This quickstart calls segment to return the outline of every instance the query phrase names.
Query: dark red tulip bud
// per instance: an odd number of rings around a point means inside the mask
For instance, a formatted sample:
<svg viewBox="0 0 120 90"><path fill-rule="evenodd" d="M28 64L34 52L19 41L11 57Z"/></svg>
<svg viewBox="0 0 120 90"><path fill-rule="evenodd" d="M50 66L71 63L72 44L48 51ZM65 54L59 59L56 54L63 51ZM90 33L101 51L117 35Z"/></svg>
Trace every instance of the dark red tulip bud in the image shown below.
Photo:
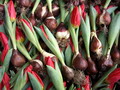
<svg viewBox="0 0 120 90"><path fill-rule="evenodd" d="M70 80L72 80L74 76L74 70L71 68L67 66L62 66L62 73L65 78L65 79Z"/></svg>
<svg viewBox="0 0 120 90"><path fill-rule="evenodd" d="M54 3L52 5L52 12L55 17L59 15L60 9L58 5Z"/></svg>
<svg viewBox="0 0 120 90"><path fill-rule="evenodd" d="M35 12L35 16L41 20L45 19L46 18L48 13L48 9L47 6L43 6L42 3L40 3L37 8Z"/></svg>
<svg viewBox="0 0 120 90"><path fill-rule="evenodd" d="M89 58L87 59L88 63L87 72L90 74L96 74L98 72L97 69L95 62L92 60L90 59L92 58Z"/></svg>
<svg viewBox="0 0 120 90"><path fill-rule="evenodd" d="M47 17L44 22L47 27L52 31L56 29L57 27L57 22L53 15L51 14L53 13L49 13Z"/></svg>
<svg viewBox="0 0 120 90"><path fill-rule="evenodd" d="M35 15L31 15L29 19L29 20L32 24L34 27L36 24L36 20L34 16Z"/></svg>
<svg viewBox="0 0 120 90"><path fill-rule="evenodd" d="M108 56L102 56L101 59L100 58L98 65L99 63L99 67L101 71L104 71L108 69L113 66L113 62L110 55L106 55Z"/></svg>
<svg viewBox="0 0 120 90"><path fill-rule="evenodd" d="M79 9L76 5L72 11L70 19L71 23L73 26L74 27L76 28L79 27L81 22Z"/></svg>
<svg viewBox="0 0 120 90"><path fill-rule="evenodd" d="M11 63L16 67L20 67L24 65L26 61L24 56L17 50L13 50L13 53L11 59Z"/></svg>
<svg viewBox="0 0 120 90"><path fill-rule="evenodd" d="M76 55L75 56L73 59L73 63L72 63L74 68L80 70L85 70L88 66L88 64L86 60L82 57L80 53Z"/></svg>
<svg viewBox="0 0 120 90"><path fill-rule="evenodd" d="M43 71L44 67L42 62L39 60L33 60L32 59L31 64L33 67L33 71L38 72Z"/></svg>
<svg viewBox="0 0 120 90"><path fill-rule="evenodd" d="M1 3L0 5L0 12L3 12L4 11L4 7Z"/></svg>
<svg viewBox="0 0 120 90"><path fill-rule="evenodd" d="M107 25L109 25L111 21L111 17L109 13L105 10L104 9L102 13L98 18L98 20L97 20L100 25L102 24Z"/></svg>
<svg viewBox="0 0 120 90"><path fill-rule="evenodd" d="M85 80L85 76L83 72L79 70L78 70L74 72L75 76L74 74L73 82L78 85L85 85L87 81Z"/></svg>
<svg viewBox="0 0 120 90"><path fill-rule="evenodd" d="M32 0L19 0L20 5L24 7L30 7L32 3Z"/></svg>
<svg viewBox="0 0 120 90"><path fill-rule="evenodd" d="M120 61L120 52L117 47L114 47L111 53L112 60L116 63L119 63Z"/></svg>

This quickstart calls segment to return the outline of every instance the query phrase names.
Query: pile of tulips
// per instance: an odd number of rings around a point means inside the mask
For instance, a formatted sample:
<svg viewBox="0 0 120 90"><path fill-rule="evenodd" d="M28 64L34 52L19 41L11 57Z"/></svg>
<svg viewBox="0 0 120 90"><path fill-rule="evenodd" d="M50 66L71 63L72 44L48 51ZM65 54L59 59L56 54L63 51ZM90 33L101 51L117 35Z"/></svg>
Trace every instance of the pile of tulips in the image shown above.
<svg viewBox="0 0 120 90"><path fill-rule="evenodd" d="M114 4L112 0L96 0L97 1L91 0L0 0L0 90L119 90L120 86L120 39L120 16L119 1Z"/></svg>

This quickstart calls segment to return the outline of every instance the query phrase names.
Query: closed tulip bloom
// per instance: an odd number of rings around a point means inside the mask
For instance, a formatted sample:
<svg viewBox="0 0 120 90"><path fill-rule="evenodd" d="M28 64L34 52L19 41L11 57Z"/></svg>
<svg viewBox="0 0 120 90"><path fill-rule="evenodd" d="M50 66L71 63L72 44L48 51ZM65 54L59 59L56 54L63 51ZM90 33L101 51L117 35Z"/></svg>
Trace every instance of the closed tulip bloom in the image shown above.
<svg viewBox="0 0 120 90"><path fill-rule="evenodd" d="M75 7L74 8L72 11L70 20L72 25L74 25L72 26L76 28L80 26L80 15L79 8L77 6Z"/></svg>

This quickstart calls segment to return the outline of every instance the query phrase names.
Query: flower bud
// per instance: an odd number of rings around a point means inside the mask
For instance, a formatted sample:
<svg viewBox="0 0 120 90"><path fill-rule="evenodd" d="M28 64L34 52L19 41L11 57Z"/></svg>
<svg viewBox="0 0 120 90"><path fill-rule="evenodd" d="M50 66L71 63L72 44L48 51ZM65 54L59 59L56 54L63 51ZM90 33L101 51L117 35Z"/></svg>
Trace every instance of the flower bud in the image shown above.
<svg viewBox="0 0 120 90"><path fill-rule="evenodd" d="M30 7L32 3L32 1L30 0L19 0L20 5L24 7Z"/></svg>
<svg viewBox="0 0 120 90"><path fill-rule="evenodd" d="M52 12L55 17L59 15L60 11L59 6L57 4L53 3L52 6Z"/></svg>
<svg viewBox="0 0 120 90"><path fill-rule="evenodd" d="M48 11L47 6L43 6L42 4L39 4L35 12L35 16L41 20L45 19L47 17Z"/></svg>
<svg viewBox="0 0 120 90"><path fill-rule="evenodd" d="M100 54L102 49L102 45L99 39L95 36L94 35L91 43L91 51L99 55Z"/></svg>
<svg viewBox="0 0 120 90"><path fill-rule="evenodd" d="M80 21L81 23L80 18L80 14L79 10L77 6L76 5L72 11L70 20L72 25L74 26L72 27L76 27L75 28L80 26Z"/></svg>
<svg viewBox="0 0 120 90"><path fill-rule="evenodd" d="M106 56L102 56L98 63L99 65L100 70L103 71L107 70L108 69L113 66L113 62L110 55Z"/></svg>
<svg viewBox="0 0 120 90"><path fill-rule="evenodd" d="M87 71L89 74L96 74L98 72L94 61L92 60L91 59L91 58L86 59L88 60L88 64Z"/></svg>
<svg viewBox="0 0 120 90"><path fill-rule="evenodd" d="M73 59L73 63L72 63L74 68L80 70L85 70L88 66L88 64L86 60L82 57L80 53L76 55L75 56Z"/></svg>
<svg viewBox="0 0 120 90"><path fill-rule="evenodd" d="M104 9L102 13L98 18L98 20L97 20L100 25L102 24L107 25L109 25L111 21L111 18L109 13L105 10Z"/></svg>
<svg viewBox="0 0 120 90"><path fill-rule="evenodd" d="M20 67L24 65L26 61L24 56L17 50L13 50L12 56L11 59L11 63L16 67Z"/></svg>
<svg viewBox="0 0 120 90"><path fill-rule="evenodd" d="M57 21L56 20L52 14L53 13L48 13L48 15L44 22L47 27L52 31L56 29L57 27Z"/></svg>
<svg viewBox="0 0 120 90"><path fill-rule="evenodd" d="M33 67L33 71L38 72L43 71L44 65L43 67L43 63L39 60L33 60L32 59L31 64Z"/></svg>
<svg viewBox="0 0 120 90"><path fill-rule="evenodd" d="M23 42L25 38L24 34L23 34L22 30L17 27L16 28L16 40L20 42Z"/></svg>
<svg viewBox="0 0 120 90"><path fill-rule="evenodd" d="M62 73L65 78L65 79L70 80L72 80L74 76L74 70L71 68L67 66L62 66Z"/></svg>
<svg viewBox="0 0 120 90"><path fill-rule="evenodd" d="M10 0L9 3L8 10L11 21L15 21L16 17L16 12L14 6L14 4L12 0Z"/></svg>

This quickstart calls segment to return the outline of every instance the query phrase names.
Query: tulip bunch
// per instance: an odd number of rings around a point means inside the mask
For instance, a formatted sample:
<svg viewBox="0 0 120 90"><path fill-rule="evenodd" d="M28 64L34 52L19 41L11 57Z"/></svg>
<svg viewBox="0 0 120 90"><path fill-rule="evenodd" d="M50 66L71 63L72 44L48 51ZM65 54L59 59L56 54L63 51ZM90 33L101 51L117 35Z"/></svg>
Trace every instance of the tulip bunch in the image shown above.
<svg viewBox="0 0 120 90"><path fill-rule="evenodd" d="M120 86L119 82L120 78L120 22L120 15L119 2L114 0L89 0L29 0L0 0L0 90L54 90L119 90Z"/></svg>

